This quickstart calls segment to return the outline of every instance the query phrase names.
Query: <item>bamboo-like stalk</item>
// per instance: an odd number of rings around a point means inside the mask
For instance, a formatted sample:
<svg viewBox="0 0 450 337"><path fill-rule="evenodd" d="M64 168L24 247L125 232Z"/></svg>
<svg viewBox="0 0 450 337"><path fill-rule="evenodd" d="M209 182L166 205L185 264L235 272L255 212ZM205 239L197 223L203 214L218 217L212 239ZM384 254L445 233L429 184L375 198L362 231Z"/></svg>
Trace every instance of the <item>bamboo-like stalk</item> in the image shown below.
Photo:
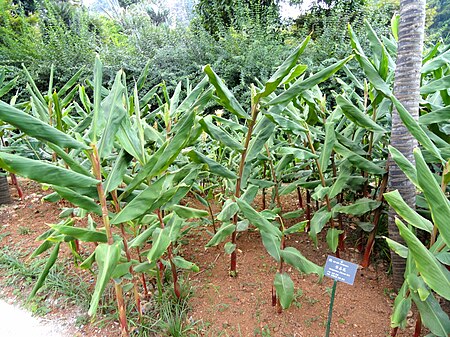
<svg viewBox="0 0 450 337"><path fill-rule="evenodd" d="M239 163L238 177L236 183L235 195L234 195L236 199L240 197L241 193L241 183L247 154L251 138L258 114L259 113L258 106L258 101L252 103L251 112L251 119L249 123L248 129L244 144L244 149L241 155L240 165ZM236 249L231 253L230 262L230 276L234 277L237 276L237 254ZM236 245L237 230L235 229L232 234L231 241L232 244ZM238 219L237 212L233 217L233 224L237 226Z"/></svg>
<svg viewBox="0 0 450 337"><path fill-rule="evenodd" d="M107 205L106 195L103 188L102 179L100 159L97 148L94 143L92 146L92 151L90 155L93 171L95 178L99 180L97 187L98 196L100 201L102 212L102 220L106 233L108 246L114 244L112 233ZM119 313L119 318L121 333L123 337L128 337L129 335L128 325L126 313L126 309L124 300L123 295L122 285L118 283L115 283L115 289L117 305Z"/></svg>
<svg viewBox="0 0 450 337"><path fill-rule="evenodd" d="M282 233L280 246L280 250L285 250L285 239L284 232L285 228L283 219L282 214L283 213L281 200L280 198L277 178L270 152L266 143L265 145L266 152L269 159L269 166L271 171L272 177L274 184L274 188L275 198L277 205L280 209L280 215L276 218L278 218L282 229L281 233ZM275 295L276 299L276 309L278 314L282 313L282 308L281 303L279 297ZM280 255L280 259L278 267L278 273L282 274L283 272L284 262L282 257ZM273 296L272 299L273 302Z"/></svg>
<svg viewBox="0 0 450 337"><path fill-rule="evenodd" d="M172 275L173 279L174 291L177 298L180 299L181 297L181 290L178 281L178 277L176 267L173 261L173 249L172 244L171 242L167 250L167 257L168 257L171 268ZM163 221L163 217L162 213L160 209L156 209L158 210L156 211L160 224L160 228L162 229L166 228Z"/></svg>
<svg viewBox="0 0 450 337"><path fill-rule="evenodd" d="M318 159L316 157L314 160L320 177L321 183L323 187L326 187L326 183L322 169ZM309 146L313 154L316 154L311 137L309 130L306 133ZM330 201L328 194L326 194L325 197L326 204L328 212L332 212L331 202ZM332 216L330 218L330 224L331 228L334 228L335 226L334 220ZM339 246L336 251L336 256L339 257Z"/></svg>

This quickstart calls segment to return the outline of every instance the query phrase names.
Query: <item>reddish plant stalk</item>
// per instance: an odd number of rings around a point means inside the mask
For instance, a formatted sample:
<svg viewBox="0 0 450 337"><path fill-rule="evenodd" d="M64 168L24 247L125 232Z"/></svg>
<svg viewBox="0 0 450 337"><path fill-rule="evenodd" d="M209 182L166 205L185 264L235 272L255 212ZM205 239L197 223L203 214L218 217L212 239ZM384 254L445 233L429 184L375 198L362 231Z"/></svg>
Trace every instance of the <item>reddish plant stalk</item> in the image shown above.
<svg viewBox="0 0 450 337"><path fill-rule="evenodd" d="M361 265L364 269L370 265L370 258L372 250L374 245L375 239L378 229L379 220L381 216L382 212L382 203L375 211L373 221L374 227L370 234L369 234L362 262L361 261ZM388 171L383 175L382 181L380 185L377 201L383 202L383 195L387 187L388 179ZM386 166L386 170L388 170L388 166Z"/></svg>
<svg viewBox="0 0 450 337"><path fill-rule="evenodd" d="M396 328L392 328L390 335L392 337L396 337L398 332L398 327L394 327Z"/></svg>
<svg viewBox="0 0 450 337"><path fill-rule="evenodd" d="M306 215L307 221L306 232L308 232L310 228L311 224L311 198L310 191L308 190L306 190Z"/></svg>
<svg viewBox="0 0 450 337"><path fill-rule="evenodd" d="M262 209L265 210L266 208L266 190L264 187L262 190ZM267 163L263 162L263 179L267 178L266 177L266 164Z"/></svg>
<svg viewBox="0 0 450 337"><path fill-rule="evenodd" d="M412 337L419 337L422 329L422 324L420 312L419 314L418 312L415 327L414 336Z"/></svg>
<svg viewBox="0 0 450 337"><path fill-rule="evenodd" d="M20 200L23 200L24 196L23 191L20 186L17 179L16 175L14 173L10 173L11 181L12 183L15 187L18 193Z"/></svg>
<svg viewBox="0 0 450 337"><path fill-rule="evenodd" d="M298 199L299 203L298 204L299 209L303 209L303 200L300 187L297 187L297 191Z"/></svg>

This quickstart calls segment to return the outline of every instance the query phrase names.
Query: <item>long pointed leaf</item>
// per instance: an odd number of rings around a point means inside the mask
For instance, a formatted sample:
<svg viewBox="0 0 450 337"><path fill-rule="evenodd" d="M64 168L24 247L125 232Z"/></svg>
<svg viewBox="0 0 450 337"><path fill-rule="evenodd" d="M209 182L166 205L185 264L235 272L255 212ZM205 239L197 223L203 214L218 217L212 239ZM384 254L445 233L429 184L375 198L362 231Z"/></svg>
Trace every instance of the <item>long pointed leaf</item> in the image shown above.
<svg viewBox="0 0 450 337"><path fill-rule="evenodd" d="M417 269L426 283L437 293L448 300L450 300L450 272L444 268L436 258L420 241L399 219L396 219L396 223L399 229L401 235L407 244L408 245L409 253L414 258Z"/></svg>
<svg viewBox="0 0 450 337"><path fill-rule="evenodd" d="M95 316L100 299L105 289L107 284L110 280L113 273L119 261L120 255L120 244L117 242L111 245L105 244L99 244L95 251L95 259L97 263L98 267L98 273L96 282L94 292L92 296L88 313L89 316Z"/></svg>
<svg viewBox="0 0 450 337"><path fill-rule="evenodd" d="M76 140L64 133L43 122L38 119L19 110L10 105L0 101L0 119L18 128L28 135L43 141L48 141L64 148L85 149L89 149L86 145Z"/></svg>
<svg viewBox="0 0 450 337"><path fill-rule="evenodd" d="M38 182L53 185L76 188L81 186L86 187L95 186L99 183L96 179L59 167L40 161L21 157L16 155L0 152L0 167L6 170Z"/></svg>

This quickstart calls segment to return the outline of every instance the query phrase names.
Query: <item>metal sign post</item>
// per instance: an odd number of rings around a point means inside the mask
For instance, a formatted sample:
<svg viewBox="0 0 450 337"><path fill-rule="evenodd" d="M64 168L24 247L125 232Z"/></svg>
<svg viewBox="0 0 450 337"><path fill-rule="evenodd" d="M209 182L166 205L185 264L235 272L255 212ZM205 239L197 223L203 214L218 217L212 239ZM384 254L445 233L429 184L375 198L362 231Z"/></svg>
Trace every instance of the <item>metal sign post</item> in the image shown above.
<svg viewBox="0 0 450 337"><path fill-rule="evenodd" d="M328 256L326 264L324 270L324 275L334 280L332 290L330 303L325 337L329 337L331 326L332 315L334 302L336 291L337 283L338 281L353 285L358 266L355 264L332 256Z"/></svg>

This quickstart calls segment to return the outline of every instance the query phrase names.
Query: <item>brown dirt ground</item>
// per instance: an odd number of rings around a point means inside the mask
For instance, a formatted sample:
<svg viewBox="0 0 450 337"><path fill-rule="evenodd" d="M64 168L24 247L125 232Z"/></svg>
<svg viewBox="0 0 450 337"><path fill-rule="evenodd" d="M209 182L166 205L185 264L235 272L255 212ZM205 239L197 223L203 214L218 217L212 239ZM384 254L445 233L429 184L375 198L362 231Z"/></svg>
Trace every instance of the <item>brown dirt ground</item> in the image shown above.
<svg viewBox="0 0 450 337"><path fill-rule="evenodd" d="M204 249L210 237L204 229L191 232L188 238L190 243L181 247L182 255L187 259L196 263L200 268L200 272L189 276L190 282L194 289L194 295L190 301L191 309L189 315L194 321L198 321L201 336L268 336L281 337L286 336L307 337L324 336L329 305L332 280L326 278L320 284L316 276L301 275L296 270L286 269L294 281L297 296L292 306L281 314L277 314L275 308L271 306L271 297L272 285L277 266L274 260L266 253L257 232L250 230L240 235L237 242L238 254L238 276L232 279L228 274L229 256L223 253L223 247ZM389 335L389 319L392 307L392 284L386 273L387 265L381 262L363 270L359 269L353 286L342 283L338 283L334 308L331 335L340 337L365 336L383 337ZM42 202L41 198L50 191L43 191L39 185L27 180L19 180L26 196L23 201L19 200L14 187L11 188L13 203L0 208L0 246L23 247L31 251L39 245L34 239L48 228L45 224L59 222L58 216L62 208L69 206L63 202L54 203ZM309 259L322 266L328 253L324 238L319 239L319 247L315 248L306 233L289 236L285 245L295 247ZM100 328L93 324L75 328L72 323L71 336L98 337L103 336L107 337L119 335L117 322L113 322L106 328ZM80 309L72 305L62 306L56 304L48 315L48 318L71 319L80 314ZM340 257L358 264L361 257L357 250L349 246ZM283 206L285 210L293 210L296 206L296 197L283 198ZM1 296L9 298L10 302L16 300L12 290L3 289ZM411 318L411 325L398 336L407 336L412 334L414 322ZM83 277L87 282L92 282L92 276L86 273ZM70 254L66 248L62 255L67 258ZM88 252L92 247L83 247ZM25 293L32 289L24 289Z"/></svg>

